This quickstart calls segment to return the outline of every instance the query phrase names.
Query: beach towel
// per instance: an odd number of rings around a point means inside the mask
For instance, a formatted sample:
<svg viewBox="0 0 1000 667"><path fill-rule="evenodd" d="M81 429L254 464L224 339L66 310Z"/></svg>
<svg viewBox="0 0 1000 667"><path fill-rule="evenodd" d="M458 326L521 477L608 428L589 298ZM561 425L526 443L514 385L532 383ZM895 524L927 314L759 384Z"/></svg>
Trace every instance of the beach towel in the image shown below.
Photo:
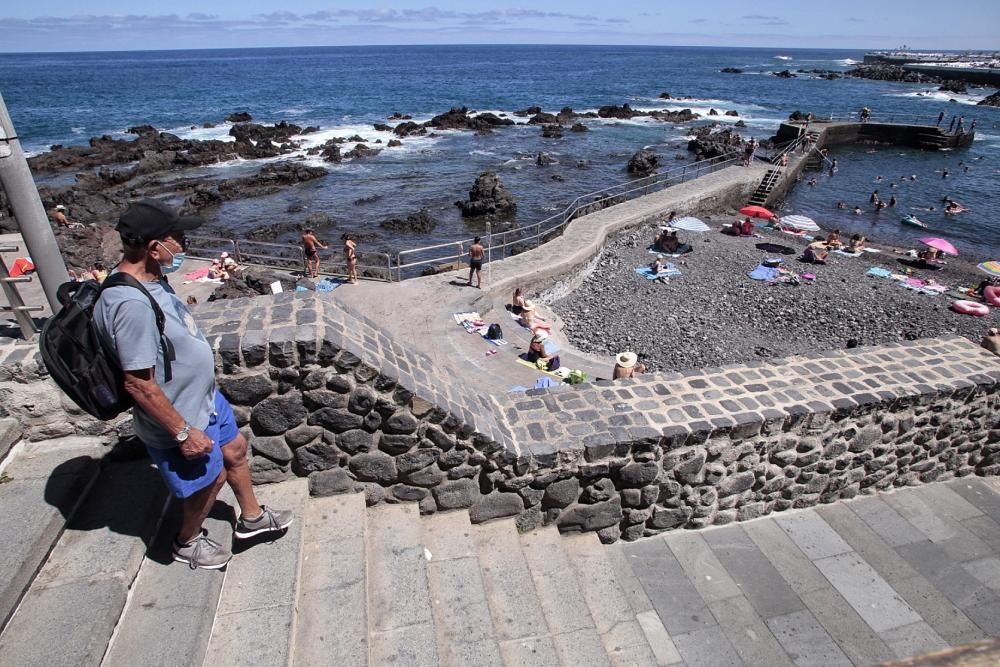
<svg viewBox="0 0 1000 667"><path fill-rule="evenodd" d="M863 248L863 251L869 253L880 253L881 251L880 249L874 248L867 247Z"/></svg>
<svg viewBox="0 0 1000 667"><path fill-rule="evenodd" d="M779 273L779 269L775 267L768 267L761 264L755 269L747 274L749 277L755 280L760 280L772 282L777 280Z"/></svg>
<svg viewBox="0 0 1000 667"><path fill-rule="evenodd" d="M887 278L891 277L892 273L888 270L880 267L873 267L868 270L867 275L871 275L876 277Z"/></svg>
<svg viewBox="0 0 1000 667"><path fill-rule="evenodd" d="M329 279L325 279L317 283L316 282L315 291L318 292L328 292L332 291L341 285L343 283L337 282Z"/></svg>
<svg viewBox="0 0 1000 667"><path fill-rule="evenodd" d="M517 363L530 368L538 372L557 379L561 382L563 379L559 373L543 370L538 368L536 364L528 361L520 357L517 357L516 360Z"/></svg>
<svg viewBox="0 0 1000 667"><path fill-rule="evenodd" d="M852 253L844 250L838 249L833 251L835 253L843 256L855 258L861 256L862 252Z"/></svg>
<svg viewBox="0 0 1000 667"><path fill-rule="evenodd" d="M534 386L534 389L540 389L547 388L560 385L560 383L556 382L552 379L548 377L538 378Z"/></svg>
<svg viewBox="0 0 1000 667"><path fill-rule="evenodd" d="M302 285L297 285L295 289L296 292L306 292L310 291L308 288Z"/></svg>
<svg viewBox="0 0 1000 667"><path fill-rule="evenodd" d="M673 258L677 258L682 257L685 253L679 253L671 254L656 250L651 245L648 249L648 253L653 255Z"/></svg>
<svg viewBox="0 0 1000 667"><path fill-rule="evenodd" d="M799 276L803 279L812 281L816 279L816 275L812 273L804 273Z"/></svg>
<svg viewBox="0 0 1000 667"><path fill-rule="evenodd" d="M484 321L479 313L474 311L462 313L454 313L453 316L457 324L461 325L468 333L474 333L478 334L486 341L496 346L503 346L508 344L506 340L502 339L492 339L488 337L489 324Z"/></svg>
<svg viewBox="0 0 1000 667"><path fill-rule="evenodd" d="M677 277L683 274L671 263L666 263L659 273L655 274L652 271L649 266L636 267L635 272L649 280L655 280L661 278Z"/></svg>
<svg viewBox="0 0 1000 667"><path fill-rule="evenodd" d="M210 267L205 267L203 268L197 269L184 274L183 279L193 281L207 276L210 270Z"/></svg>

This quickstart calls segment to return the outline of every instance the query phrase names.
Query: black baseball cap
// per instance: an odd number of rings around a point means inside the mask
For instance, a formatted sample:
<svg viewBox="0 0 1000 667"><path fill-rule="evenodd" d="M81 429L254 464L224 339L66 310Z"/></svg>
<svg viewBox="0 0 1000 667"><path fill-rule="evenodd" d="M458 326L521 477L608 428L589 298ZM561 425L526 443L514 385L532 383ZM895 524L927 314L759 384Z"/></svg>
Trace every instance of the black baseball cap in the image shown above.
<svg viewBox="0 0 1000 667"><path fill-rule="evenodd" d="M145 242L163 238L175 232L183 232L195 229L206 221L200 216L179 216L177 212L163 202L151 198L131 203L128 208L120 217L116 226L116 230L126 237Z"/></svg>

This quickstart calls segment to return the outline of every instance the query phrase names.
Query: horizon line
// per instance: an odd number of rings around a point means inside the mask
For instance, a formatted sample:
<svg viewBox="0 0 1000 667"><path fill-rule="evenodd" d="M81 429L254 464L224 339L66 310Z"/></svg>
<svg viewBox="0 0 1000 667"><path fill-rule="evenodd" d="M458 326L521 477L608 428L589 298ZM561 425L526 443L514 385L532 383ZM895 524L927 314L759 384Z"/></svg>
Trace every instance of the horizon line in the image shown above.
<svg viewBox="0 0 1000 667"><path fill-rule="evenodd" d="M580 48L684 48L697 49L720 48L735 50L827 51L861 51L865 52L898 51L899 47L878 49L846 47L803 47L761 46L735 46L716 44L572 44L556 42L522 43L491 42L487 43L419 43L380 44L302 45L292 46L257 46L139 49L101 49L62 51L56 50L34 51L5 51L0 48L0 55L40 55L94 53L150 53L210 51L257 50L282 50L336 48L448 47L537 47L542 46ZM907 49L907 52L954 53L996 53L1000 54L1000 50L976 49L944 49L922 48L920 49Z"/></svg>

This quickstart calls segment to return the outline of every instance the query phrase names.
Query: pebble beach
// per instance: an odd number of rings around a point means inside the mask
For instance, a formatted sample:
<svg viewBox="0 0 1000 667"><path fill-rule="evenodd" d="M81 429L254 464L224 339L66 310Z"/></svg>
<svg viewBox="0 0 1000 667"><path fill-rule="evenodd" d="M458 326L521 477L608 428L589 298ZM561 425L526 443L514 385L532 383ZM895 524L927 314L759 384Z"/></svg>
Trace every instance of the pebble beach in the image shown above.
<svg viewBox="0 0 1000 667"><path fill-rule="evenodd" d="M904 270L905 249L868 242L881 252L852 257L831 253L827 265L806 264L797 260L810 240L759 227L755 238L738 238L721 234L722 226L740 218L735 210L700 216L713 230L702 233L680 232L681 240L692 244L694 251L679 258L666 257L684 274L664 284L637 276L635 268L655 260L648 248L659 229L653 226L629 230L609 238L595 267L574 292L550 305L564 322L564 334L579 350L603 356L629 350L642 354L650 370L683 370L847 348L850 340L862 346L946 335L962 335L978 343L989 327L1000 325L1000 310L981 318L954 313L949 307L957 297L950 294L930 295L903 288L896 280L866 275L871 267L881 267L898 274ZM955 289L976 286L985 276L961 258L949 257L941 270L913 269L914 278L931 279ZM779 257L794 274L813 273L817 278L794 285L753 280L747 275L767 257Z"/></svg>

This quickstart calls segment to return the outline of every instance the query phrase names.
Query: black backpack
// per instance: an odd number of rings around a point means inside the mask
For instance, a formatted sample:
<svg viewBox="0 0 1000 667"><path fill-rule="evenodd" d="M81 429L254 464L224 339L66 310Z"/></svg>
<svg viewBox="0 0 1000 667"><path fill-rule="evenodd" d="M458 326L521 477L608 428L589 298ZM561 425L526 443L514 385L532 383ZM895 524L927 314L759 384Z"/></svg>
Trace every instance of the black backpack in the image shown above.
<svg viewBox="0 0 1000 667"><path fill-rule="evenodd" d="M503 337L502 329L498 323L493 323L489 325L487 330L486 337L491 340L501 340Z"/></svg>
<svg viewBox="0 0 1000 667"><path fill-rule="evenodd" d="M45 323L40 336L39 346L42 358L53 380L81 409L101 420L108 420L133 407L134 401L124 388L124 374L115 351L109 347L99 332L93 319L93 311L102 290L117 286L128 286L139 290L147 297L154 311L164 353L165 380L169 382L172 376L170 362L173 357L173 347L164 333L164 315L156 301L140 282L127 273L119 272L111 275L101 284L94 280L65 283L58 288L57 296L62 308Z"/></svg>

